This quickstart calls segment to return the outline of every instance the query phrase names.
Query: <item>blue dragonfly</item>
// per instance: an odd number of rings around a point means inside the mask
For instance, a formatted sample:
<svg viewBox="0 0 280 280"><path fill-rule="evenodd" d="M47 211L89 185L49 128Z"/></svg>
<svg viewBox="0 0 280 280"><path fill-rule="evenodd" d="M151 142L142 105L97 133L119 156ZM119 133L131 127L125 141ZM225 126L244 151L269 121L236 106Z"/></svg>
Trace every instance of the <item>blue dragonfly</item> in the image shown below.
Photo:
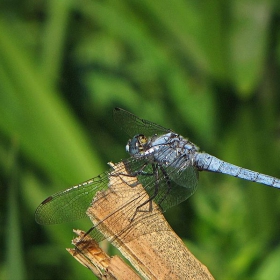
<svg viewBox="0 0 280 280"><path fill-rule="evenodd" d="M259 183L276 188L280 188L280 180L276 178L240 167L226 162L215 157L207 153L200 152L198 147L187 139L169 129L163 127L152 122L142 119L127 111L120 108L115 108L113 112L115 123L131 137L126 146L126 151L130 154L129 158L123 161L126 171L128 177L135 177L140 184L144 187L144 192L148 194L149 198L142 202L134 205L130 202L130 213L128 213L131 222L133 222L138 213L147 203L151 204L154 200L159 206L162 212L184 201L194 193L197 187L199 171L208 171L226 174L235 177ZM75 220L86 216L86 210L90 205L95 194L99 191L109 190L109 180L112 170L109 170L94 178L53 195L44 200L38 207L35 213L35 220L40 224L55 224ZM113 172L118 173L118 168ZM133 184L129 187L133 188Z"/></svg>

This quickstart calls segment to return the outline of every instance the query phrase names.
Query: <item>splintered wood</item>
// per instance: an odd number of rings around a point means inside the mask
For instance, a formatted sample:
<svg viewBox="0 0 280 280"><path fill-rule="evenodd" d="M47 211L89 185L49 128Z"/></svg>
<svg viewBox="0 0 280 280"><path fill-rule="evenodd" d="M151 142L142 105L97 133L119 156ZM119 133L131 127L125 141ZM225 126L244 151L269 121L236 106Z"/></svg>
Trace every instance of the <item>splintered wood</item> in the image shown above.
<svg viewBox="0 0 280 280"><path fill-rule="evenodd" d="M145 203L149 198L142 186L135 177L126 176L127 172L122 162L116 165L111 165L114 169L109 178L109 186L108 190L97 193L90 208L88 208L87 213L93 223L96 227L112 244L118 248L124 257L128 259L135 269L146 279L214 279L206 267L202 264L190 253L181 240L173 231L159 210L158 206L154 202L150 203ZM137 206L144 204L145 204L137 210ZM119 277L118 279L124 279L124 277ZM137 279L133 277L129 279Z"/></svg>
<svg viewBox="0 0 280 280"><path fill-rule="evenodd" d="M77 248L73 249L67 249L68 252L78 261L83 265L89 269L100 279L112 280L115 279L131 280L132 279L141 279L132 268L127 265L119 256L115 256L111 257L106 254L99 246L97 242L88 235L84 236L85 232L80 230L73 230L78 236L71 242Z"/></svg>

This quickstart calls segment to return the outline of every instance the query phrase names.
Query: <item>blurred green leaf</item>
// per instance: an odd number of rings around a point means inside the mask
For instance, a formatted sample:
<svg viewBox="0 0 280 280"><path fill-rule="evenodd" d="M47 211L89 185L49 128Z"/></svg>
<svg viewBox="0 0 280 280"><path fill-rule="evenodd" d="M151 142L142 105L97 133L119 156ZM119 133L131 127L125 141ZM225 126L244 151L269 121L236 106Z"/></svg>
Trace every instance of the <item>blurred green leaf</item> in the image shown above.
<svg viewBox="0 0 280 280"><path fill-rule="evenodd" d="M16 140L15 140L11 149L9 156L7 160L8 164L7 174L10 179L10 184L6 187L8 187L8 201L7 205L8 209L7 214L7 219L8 223L6 226L6 239L5 237L7 248L7 279L27 279L26 276L24 256L23 244L21 228L20 223L20 212L19 203L18 196L19 198L18 183L18 161L18 144Z"/></svg>
<svg viewBox="0 0 280 280"><path fill-rule="evenodd" d="M2 89L2 93L7 101L6 104L2 104L1 109L7 114L5 119L1 119L0 124L8 135L16 134L20 136L20 141L24 153L45 167L51 173L57 174L70 183L77 181L77 175L84 177L90 177L93 169L98 170L97 157L91 148L85 135L78 123L71 114L67 106L58 95L55 90L50 87L36 67L31 59L31 54L23 50L15 38L10 35L8 25L2 21L0 24L0 46L1 50L0 65L5 66L7 71L5 74L7 80L4 84L9 86ZM12 102L9 101L9 96L13 97ZM12 124L15 126L7 125L7 121ZM10 107L4 107L9 102ZM13 107L14 103L18 107ZM19 121L15 122L14 118Z"/></svg>
<svg viewBox="0 0 280 280"><path fill-rule="evenodd" d="M234 1L232 7L232 15L231 42L231 47L230 51L232 63L232 79L238 90L239 97L247 98L251 96L258 85L261 78L263 66L264 68L266 50L268 47L268 31L271 13L271 9L273 8L272 1L263 1L240 0L238 1Z"/></svg>

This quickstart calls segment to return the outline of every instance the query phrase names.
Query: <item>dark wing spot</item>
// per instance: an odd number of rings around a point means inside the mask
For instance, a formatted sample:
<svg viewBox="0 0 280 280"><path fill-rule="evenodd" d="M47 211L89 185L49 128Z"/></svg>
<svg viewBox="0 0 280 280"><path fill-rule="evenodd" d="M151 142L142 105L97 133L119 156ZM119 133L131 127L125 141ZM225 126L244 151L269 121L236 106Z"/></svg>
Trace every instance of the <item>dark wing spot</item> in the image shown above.
<svg viewBox="0 0 280 280"><path fill-rule="evenodd" d="M53 197L51 196L47 198L41 203L43 205L47 203L53 199Z"/></svg>

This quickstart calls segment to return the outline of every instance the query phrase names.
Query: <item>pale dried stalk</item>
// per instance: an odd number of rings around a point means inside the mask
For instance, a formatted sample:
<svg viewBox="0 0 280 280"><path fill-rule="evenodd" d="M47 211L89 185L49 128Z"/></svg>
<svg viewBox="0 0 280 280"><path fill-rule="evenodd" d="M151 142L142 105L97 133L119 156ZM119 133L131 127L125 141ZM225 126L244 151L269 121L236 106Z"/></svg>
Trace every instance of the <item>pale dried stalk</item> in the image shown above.
<svg viewBox="0 0 280 280"><path fill-rule="evenodd" d="M131 267L127 264L118 256L109 257L99 246L97 242L88 235L84 236L85 232L78 230L73 231L79 236L72 240L72 244L77 248L73 249L67 249L68 252L78 261L83 265L89 269L100 279L112 280L115 279L131 280L132 279L141 279Z"/></svg>
<svg viewBox="0 0 280 280"><path fill-rule="evenodd" d="M138 212L131 223L132 216L127 214L135 212L135 202L139 205L148 199L148 195L144 193L142 185L137 182L137 178L125 176L120 174L127 174L123 162L113 166L119 172L112 172L110 178L110 185L107 191L98 193L94 199L92 206L86 211L94 225L99 225L98 230L111 241L112 244L118 248L124 257L128 259L136 270L146 279L214 279L206 267L197 260L185 246L169 225L154 202L151 210L149 202L140 209L144 212ZM121 277L115 279L125 279ZM134 205L133 209L130 207Z"/></svg>

